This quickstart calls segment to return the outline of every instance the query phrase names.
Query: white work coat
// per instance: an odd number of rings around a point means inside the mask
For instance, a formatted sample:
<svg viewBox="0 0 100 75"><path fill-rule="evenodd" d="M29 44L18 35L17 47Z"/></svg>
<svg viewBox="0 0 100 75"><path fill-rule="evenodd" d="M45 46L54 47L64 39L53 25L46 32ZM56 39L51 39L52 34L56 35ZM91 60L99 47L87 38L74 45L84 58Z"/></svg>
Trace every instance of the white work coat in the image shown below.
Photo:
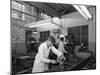
<svg viewBox="0 0 100 75"><path fill-rule="evenodd" d="M64 43L62 42L60 42L58 47L59 48L57 49L63 53L65 52L64 45Z"/></svg>
<svg viewBox="0 0 100 75"><path fill-rule="evenodd" d="M48 70L48 66L49 64L47 63L50 63L50 59L48 59L48 57L51 49L52 51L52 52L58 56L58 57L62 55L62 53L54 47L49 47L49 49L46 42L45 42L41 44L38 50L38 52L35 58L35 60L33 66L32 73L39 72L43 72Z"/></svg>

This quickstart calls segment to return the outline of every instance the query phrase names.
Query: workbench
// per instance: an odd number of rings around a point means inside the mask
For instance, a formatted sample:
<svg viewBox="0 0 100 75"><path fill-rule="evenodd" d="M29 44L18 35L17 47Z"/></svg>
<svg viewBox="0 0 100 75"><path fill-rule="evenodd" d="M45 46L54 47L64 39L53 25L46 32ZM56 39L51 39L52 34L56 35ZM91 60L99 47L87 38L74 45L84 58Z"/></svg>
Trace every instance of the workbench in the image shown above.
<svg viewBox="0 0 100 75"><path fill-rule="evenodd" d="M80 69L81 71L81 67L85 65L90 58L91 57L83 58L75 58L77 57L73 58L73 60L67 61L64 63L64 67L63 70L60 69L59 64L55 65L52 65L50 69L47 71L45 72L56 72L69 71L79 70Z"/></svg>

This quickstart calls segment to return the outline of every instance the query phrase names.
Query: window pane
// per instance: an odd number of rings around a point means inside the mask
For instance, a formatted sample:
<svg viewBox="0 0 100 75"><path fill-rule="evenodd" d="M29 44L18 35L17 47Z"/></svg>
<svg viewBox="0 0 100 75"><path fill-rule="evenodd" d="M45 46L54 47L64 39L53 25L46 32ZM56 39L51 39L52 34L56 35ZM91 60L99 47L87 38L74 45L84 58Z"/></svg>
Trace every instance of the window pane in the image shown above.
<svg viewBox="0 0 100 75"><path fill-rule="evenodd" d="M73 37L73 39L76 45L79 45L80 43L80 26L76 26L78 27L74 27L68 28L68 35L74 36Z"/></svg>
<svg viewBox="0 0 100 75"><path fill-rule="evenodd" d="M25 20L25 14L22 14L22 20Z"/></svg>
<svg viewBox="0 0 100 75"><path fill-rule="evenodd" d="M13 1L12 2L12 8L14 8L16 3Z"/></svg>
<svg viewBox="0 0 100 75"><path fill-rule="evenodd" d="M83 42L85 46L88 46L88 25L84 26L81 26L81 31L82 29L81 33L81 36L82 40L81 41Z"/></svg>
<svg viewBox="0 0 100 75"><path fill-rule="evenodd" d="M41 18L45 17L44 16L43 12L42 14L41 12Z"/></svg>
<svg viewBox="0 0 100 75"><path fill-rule="evenodd" d="M19 3L17 3L17 6L18 10L22 11L21 10L21 4Z"/></svg>
<svg viewBox="0 0 100 75"><path fill-rule="evenodd" d="M40 41L44 42L44 40L45 42L50 35L50 31L43 31L45 32L40 32Z"/></svg>
<svg viewBox="0 0 100 75"><path fill-rule="evenodd" d="M16 11L12 11L12 18L21 19L22 19L22 13Z"/></svg>
<svg viewBox="0 0 100 75"><path fill-rule="evenodd" d="M51 17L46 14L42 13L41 13L41 18L45 19L49 19Z"/></svg>
<svg viewBox="0 0 100 75"><path fill-rule="evenodd" d="M25 12L25 5L22 5L22 12Z"/></svg>
<svg viewBox="0 0 100 75"><path fill-rule="evenodd" d="M32 14L31 6L29 5L28 4L25 10L26 13L31 14Z"/></svg>
<svg viewBox="0 0 100 75"><path fill-rule="evenodd" d="M32 15L37 16L37 9L36 11L35 7L31 7L32 11Z"/></svg>
<svg viewBox="0 0 100 75"><path fill-rule="evenodd" d="M25 18L27 23L36 22L37 20L38 19L32 16L26 15L25 14Z"/></svg>
<svg viewBox="0 0 100 75"><path fill-rule="evenodd" d="M74 32L74 38L76 45L79 45L81 41L80 32L80 26L76 26L78 27L72 28L74 29L73 34Z"/></svg>
<svg viewBox="0 0 100 75"><path fill-rule="evenodd" d="M12 8L16 9L21 11L21 4L17 2L13 1L12 2Z"/></svg>
<svg viewBox="0 0 100 75"><path fill-rule="evenodd" d="M13 18L19 18L19 16L17 12L15 11L13 11Z"/></svg>

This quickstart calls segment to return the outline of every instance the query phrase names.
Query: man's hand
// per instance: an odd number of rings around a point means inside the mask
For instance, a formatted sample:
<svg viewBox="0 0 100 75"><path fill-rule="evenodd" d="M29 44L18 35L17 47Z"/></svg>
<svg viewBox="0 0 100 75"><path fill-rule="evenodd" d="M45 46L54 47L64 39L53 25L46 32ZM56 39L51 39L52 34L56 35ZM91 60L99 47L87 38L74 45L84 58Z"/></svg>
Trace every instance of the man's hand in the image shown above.
<svg viewBox="0 0 100 75"><path fill-rule="evenodd" d="M57 58L58 63L63 64L66 59L62 54L61 56Z"/></svg>
<svg viewBox="0 0 100 75"><path fill-rule="evenodd" d="M50 63L55 64L58 62L54 60L51 60Z"/></svg>

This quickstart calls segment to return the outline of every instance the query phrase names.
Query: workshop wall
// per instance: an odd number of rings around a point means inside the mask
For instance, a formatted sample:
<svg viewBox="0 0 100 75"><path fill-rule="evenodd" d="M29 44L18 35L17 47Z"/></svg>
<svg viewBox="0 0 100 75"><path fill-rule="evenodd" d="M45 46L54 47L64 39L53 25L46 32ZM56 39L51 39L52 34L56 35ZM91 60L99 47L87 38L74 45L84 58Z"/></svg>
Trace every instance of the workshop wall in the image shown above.
<svg viewBox="0 0 100 75"><path fill-rule="evenodd" d="M11 29L13 30L11 30L11 34L12 40L11 38L12 50L15 51L17 53L26 53L25 42L25 28L21 26L25 24L24 22L23 22L16 20L15 22L13 18Z"/></svg>
<svg viewBox="0 0 100 75"><path fill-rule="evenodd" d="M89 10L93 17L93 19L89 21L84 18L79 12L77 12L67 15L62 16L62 20L61 18L62 22L63 28L65 28L67 29L63 30L63 34L66 33L68 33L67 30L68 29L66 28L78 26L88 25L88 35L89 33L88 37L89 41L88 39L89 48L90 52L91 50L95 58L95 53L96 47L95 49L96 45L96 41L95 38L96 40L95 36L96 38L95 34L96 36L95 31L95 26L96 28L95 21L95 7L89 7Z"/></svg>
<svg viewBox="0 0 100 75"><path fill-rule="evenodd" d="M25 39L25 30L26 30L28 29L24 28L24 25L38 20L34 17L28 16L30 15L25 15L25 20L15 19L16 18L11 18L11 46L12 52L19 53L26 53ZM32 14L33 16L32 12L33 13L34 10L34 14L35 16L36 14L35 9L33 9L33 11L32 11L30 6L26 4L25 5L25 9L26 7L25 11L29 14Z"/></svg>
<svg viewBox="0 0 100 75"><path fill-rule="evenodd" d="M89 9L91 14L92 14L93 17L91 21L89 21L89 51L90 49L93 53L94 58L96 55L95 56L96 52L95 54L96 50L96 8L94 7L90 7Z"/></svg>

